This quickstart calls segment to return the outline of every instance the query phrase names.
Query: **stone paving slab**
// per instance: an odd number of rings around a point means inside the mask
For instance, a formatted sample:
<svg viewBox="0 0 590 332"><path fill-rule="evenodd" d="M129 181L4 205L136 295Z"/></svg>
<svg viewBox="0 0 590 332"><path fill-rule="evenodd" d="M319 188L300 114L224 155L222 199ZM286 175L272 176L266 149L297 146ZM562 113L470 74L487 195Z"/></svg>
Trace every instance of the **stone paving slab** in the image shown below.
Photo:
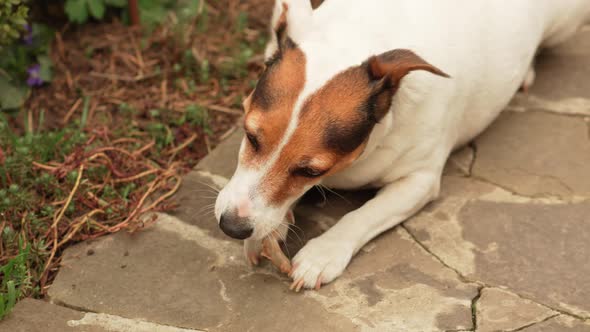
<svg viewBox="0 0 590 332"><path fill-rule="evenodd" d="M174 196L174 201L181 206L170 214L189 224L197 226L208 233L208 235L215 237L221 240L228 240L227 236L221 232L217 224L213 211L214 205L218 190L224 185L227 180L219 175L214 175L208 172L199 170L193 170L183 178L181 186ZM219 148L224 150L227 148L223 143ZM230 138L229 144L232 139Z"/></svg>
<svg viewBox="0 0 590 332"><path fill-rule="evenodd" d="M476 304L477 332L509 331L536 324L558 315L558 313L554 311L529 300L523 299L508 291L497 288L485 288L481 291L481 295Z"/></svg>
<svg viewBox="0 0 590 332"><path fill-rule="evenodd" d="M228 137L219 148L217 148L208 155L202 160L199 163L196 168L198 170L204 170L214 174L216 174L226 178L231 178L231 176L234 172L237 165L236 163L237 159L236 159L244 134L240 121L243 121L238 119L238 129Z"/></svg>
<svg viewBox="0 0 590 332"><path fill-rule="evenodd" d="M586 84L587 79L590 75L590 52L588 48L584 53L563 54L556 52L550 52L542 53L538 58L536 62L536 78L534 83L529 92L530 94L542 96L546 99L552 99L557 100L569 98L590 98L590 90Z"/></svg>
<svg viewBox="0 0 590 332"><path fill-rule="evenodd" d="M586 332L590 331L590 323L577 320L567 316L560 315L560 316L551 319L546 321L526 328L519 331L528 332Z"/></svg>
<svg viewBox="0 0 590 332"><path fill-rule="evenodd" d="M588 242L590 235L590 200L574 203L528 198L514 195L500 188L484 183L457 177L447 177L443 182L443 197L416 216L404 224L428 250L469 279L495 286L504 286L521 295L551 307L584 317L590 317L590 265L588 261L590 246Z"/></svg>
<svg viewBox="0 0 590 332"><path fill-rule="evenodd" d="M318 292L294 293L288 290L289 280L267 265L254 269L246 265L240 242L223 240L208 235L206 231L172 217L163 215L153 228L132 236L122 233L100 239L92 243L82 243L70 249L64 258L64 266L49 292L50 298L57 303L88 310L147 320L161 324L215 331L240 331L317 330L359 331L363 329L439 331L449 329L468 329L472 327L471 301L477 294L477 286L460 281L455 273L441 264L424 250L402 229L381 238L359 255L342 278Z"/></svg>
<svg viewBox="0 0 590 332"><path fill-rule="evenodd" d="M109 330L97 326L73 326L68 324L69 321L79 321L84 317L84 313L70 309L50 304L41 300L23 299L16 306L13 310L0 324L0 331L13 332L46 332L69 331L104 332Z"/></svg>
<svg viewBox="0 0 590 332"><path fill-rule="evenodd" d="M563 116L541 111L533 111L524 113L504 112L491 127L475 140L477 154L472 171L472 175L486 180L523 195L532 196L558 196L565 198L580 196L590 196L590 142L588 125L583 117L571 116Z"/></svg>
<svg viewBox="0 0 590 332"><path fill-rule="evenodd" d="M582 98L590 98L590 86L588 80L590 76L590 24L582 29L575 37L569 40L564 44L552 49L542 50L535 62L536 78L534 83L529 92L533 95L541 96L545 99L559 100L563 99Z"/></svg>
<svg viewBox="0 0 590 332"><path fill-rule="evenodd" d="M355 331L355 325L341 315L328 312L311 299L289 291L286 278L277 274L269 267L259 269L256 273L244 261L240 244L236 241L225 241L210 237L203 230L162 214L155 227L134 235L121 233L102 238L92 243L82 243L70 249L64 258L64 266L50 290L49 297L57 303L92 311L109 313L125 317L138 318L162 324L213 331L277 331L282 329L310 327L317 330L332 329L347 331Z"/></svg>
<svg viewBox="0 0 590 332"><path fill-rule="evenodd" d="M448 161L444 170L444 174L449 175L455 175L470 176L472 171L473 163L475 159L475 150L473 146L469 145L462 148L452 153Z"/></svg>
<svg viewBox="0 0 590 332"><path fill-rule="evenodd" d="M544 52L549 54L562 56L573 55L590 55L590 25L583 26L578 33L565 43L554 48L550 49L544 50Z"/></svg>
<svg viewBox="0 0 590 332"><path fill-rule="evenodd" d="M69 331L76 332L204 332L197 330L180 328L151 323L146 321L134 319L130 319L112 315L79 311L52 304L41 300L23 299L16 306L13 310L0 324L0 331L15 332L65 332Z"/></svg>

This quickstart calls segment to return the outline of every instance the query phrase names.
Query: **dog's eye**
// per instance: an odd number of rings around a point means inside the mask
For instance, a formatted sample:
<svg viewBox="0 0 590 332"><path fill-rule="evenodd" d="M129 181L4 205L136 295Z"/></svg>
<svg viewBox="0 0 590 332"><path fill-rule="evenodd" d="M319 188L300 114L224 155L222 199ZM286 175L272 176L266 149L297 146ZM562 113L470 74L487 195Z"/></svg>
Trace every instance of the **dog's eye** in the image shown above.
<svg viewBox="0 0 590 332"><path fill-rule="evenodd" d="M256 137L253 135L249 133L247 133L246 136L248 140L252 146L255 151L258 151L260 146L259 147L259 143Z"/></svg>
<svg viewBox="0 0 590 332"><path fill-rule="evenodd" d="M311 178L319 177L325 173L325 171L320 170L309 167L305 167L301 168L297 168L293 173L295 175Z"/></svg>

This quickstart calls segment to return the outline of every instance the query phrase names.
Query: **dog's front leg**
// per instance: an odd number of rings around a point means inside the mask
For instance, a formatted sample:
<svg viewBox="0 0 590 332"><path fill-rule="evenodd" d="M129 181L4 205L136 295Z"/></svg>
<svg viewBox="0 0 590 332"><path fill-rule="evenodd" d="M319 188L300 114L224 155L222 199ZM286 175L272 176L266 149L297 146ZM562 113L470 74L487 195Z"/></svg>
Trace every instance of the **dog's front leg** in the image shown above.
<svg viewBox="0 0 590 332"><path fill-rule="evenodd" d="M398 224L414 214L438 195L440 184L440 172L415 172L386 186L380 190L376 197L369 201L360 208L345 215L337 224L320 236L309 241L297 254L293 260L293 268L290 274L294 281L290 288L298 290L302 288L318 288L323 284L330 282L342 274L353 255L374 237Z"/></svg>

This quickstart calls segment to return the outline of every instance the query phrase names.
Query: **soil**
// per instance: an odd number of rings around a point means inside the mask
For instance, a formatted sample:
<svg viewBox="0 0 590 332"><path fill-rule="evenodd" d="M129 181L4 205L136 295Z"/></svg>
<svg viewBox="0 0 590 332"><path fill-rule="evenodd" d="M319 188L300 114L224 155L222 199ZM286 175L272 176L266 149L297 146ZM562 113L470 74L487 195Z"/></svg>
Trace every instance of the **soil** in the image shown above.
<svg viewBox="0 0 590 332"><path fill-rule="evenodd" d="M150 33L141 28L128 27L115 18L108 22L97 22L76 26L67 24L59 29L51 50L51 58L54 64L52 83L40 88L34 89L26 105L35 119L43 109L46 128L58 128L81 116L84 95L89 97L90 103L88 111L87 128L102 126L116 127L128 120L130 114L120 111L122 104L134 110L132 120L144 123L160 120L152 116L155 109L164 122L183 113L188 105L204 106L208 111L210 132L206 136L201 128L184 126L175 133L176 142L181 143L195 132L199 135L189 149L192 155L183 157L190 161L189 169L233 129L241 115L241 100L252 88L252 83L262 68L262 60L259 45L255 55L246 63L247 74L243 77L232 76L222 72L222 65L230 60L240 46L253 44L268 35L267 25L272 11L273 0L256 0L244 1L223 0L207 3L208 29L204 32L197 32L198 19L183 28L184 35L179 38L177 29L169 24ZM187 56L198 65L206 58L210 66L210 79L201 83L197 77L190 77L183 68L177 68ZM243 31L236 31L234 24L243 13L247 13L248 23Z"/></svg>

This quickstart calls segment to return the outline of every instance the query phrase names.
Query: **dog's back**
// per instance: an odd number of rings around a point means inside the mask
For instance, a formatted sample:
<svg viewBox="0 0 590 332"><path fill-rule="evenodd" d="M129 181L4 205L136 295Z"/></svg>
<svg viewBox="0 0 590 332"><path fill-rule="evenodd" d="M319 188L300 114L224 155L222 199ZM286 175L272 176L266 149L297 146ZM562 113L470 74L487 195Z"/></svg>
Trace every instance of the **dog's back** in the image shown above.
<svg viewBox="0 0 590 332"><path fill-rule="evenodd" d="M569 37L590 15L590 0L524 0L514 1L492 0L487 1L377 0L366 1L346 0L327 0L310 17L303 9L298 11L296 1L291 2L293 29L291 35L307 56L307 74L306 91L310 93L320 87L333 76L349 67L360 63L370 56L394 49L411 49L452 76L452 80L445 80L424 72L410 73L396 97L419 105L417 98L439 99L449 103L448 107L459 110L449 122L462 128L459 137L448 143L454 146L463 144L483 130L505 106L523 81L537 49L541 45L551 46ZM443 115L422 114L432 119Z"/></svg>

